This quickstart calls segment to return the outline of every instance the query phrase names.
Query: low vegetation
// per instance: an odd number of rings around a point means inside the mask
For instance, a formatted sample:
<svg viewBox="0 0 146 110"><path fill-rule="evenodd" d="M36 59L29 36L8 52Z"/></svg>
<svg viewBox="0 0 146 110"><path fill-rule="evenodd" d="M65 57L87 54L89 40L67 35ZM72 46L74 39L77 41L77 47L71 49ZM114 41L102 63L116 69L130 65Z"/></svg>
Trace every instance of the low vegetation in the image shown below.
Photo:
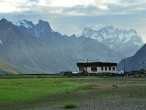
<svg viewBox="0 0 146 110"><path fill-rule="evenodd" d="M64 78L18 78L16 79L1 79L0 82L0 103L5 102L10 102L27 101L34 100L40 98L47 97L45 96L50 96L63 93L69 92L73 90L87 85L86 83L79 84L81 83L77 82L70 81L70 79Z"/></svg>
<svg viewBox="0 0 146 110"><path fill-rule="evenodd" d="M74 102L66 102L63 108L66 109L72 109L77 107L76 103Z"/></svg>
<svg viewBox="0 0 146 110"><path fill-rule="evenodd" d="M23 107L24 106L24 102L29 107L35 104L35 106L40 106L44 105L49 106L53 106L53 105L62 107L66 109L69 108L76 108L78 103L87 100L95 99L112 98L135 98L137 99L146 98L146 78L141 78L121 77L123 76L117 77L103 77L105 78L95 76L83 77L84 76L73 77L67 78L69 77L51 76L21 76L22 75L14 77L14 76L5 77L7 76L0 77L0 108L10 104L12 105L19 106L22 104L17 104L22 102ZM14 109L10 108L12 109L10 110L16 110ZM75 102L77 103L72 103Z"/></svg>

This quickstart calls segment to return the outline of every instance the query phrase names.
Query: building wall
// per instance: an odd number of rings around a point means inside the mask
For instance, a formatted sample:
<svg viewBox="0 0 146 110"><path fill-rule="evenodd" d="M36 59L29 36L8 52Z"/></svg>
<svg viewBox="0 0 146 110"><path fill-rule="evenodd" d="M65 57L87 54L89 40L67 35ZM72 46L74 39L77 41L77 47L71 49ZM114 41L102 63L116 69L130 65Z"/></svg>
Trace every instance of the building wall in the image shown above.
<svg viewBox="0 0 146 110"><path fill-rule="evenodd" d="M102 67L97 67L98 69L97 73L103 73L101 72L107 73L105 72L110 73L116 73L118 71L116 71L116 66L111 66L112 67L103 67L103 71L101 68ZM113 70L113 67L115 68L115 70ZM111 70L108 69L111 68Z"/></svg>
<svg viewBox="0 0 146 110"><path fill-rule="evenodd" d="M87 67L87 70L90 74L91 72L91 67Z"/></svg>
<svg viewBox="0 0 146 110"><path fill-rule="evenodd" d="M105 72L110 73L117 73L116 66L111 66L112 67L97 67L97 71L95 72L96 71L91 71L91 67L88 67L86 68L88 73L107 73ZM113 71L113 67L116 69L114 70ZM111 70L108 69L112 68L111 69ZM101 69L103 68L103 70ZM81 70L80 72L82 72Z"/></svg>

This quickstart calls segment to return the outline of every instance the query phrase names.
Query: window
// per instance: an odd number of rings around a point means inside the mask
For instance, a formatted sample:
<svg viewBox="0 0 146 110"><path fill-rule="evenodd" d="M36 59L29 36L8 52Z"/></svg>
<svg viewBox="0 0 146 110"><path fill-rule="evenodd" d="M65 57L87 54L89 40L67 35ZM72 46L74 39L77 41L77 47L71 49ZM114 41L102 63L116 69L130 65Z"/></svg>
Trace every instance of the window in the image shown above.
<svg viewBox="0 0 146 110"><path fill-rule="evenodd" d="M91 71L93 72L97 72L97 67L91 67Z"/></svg>
<svg viewBox="0 0 146 110"><path fill-rule="evenodd" d="M109 67L109 70L111 70L111 67Z"/></svg>
<svg viewBox="0 0 146 110"><path fill-rule="evenodd" d="M113 67L113 71L115 71L115 67Z"/></svg>
<svg viewBox="0 0 146 110"><path fill-rule="evenodd" d="M103 67L101 67L102 72L103 71Z"/></svg>
<svg viewBox="0 0 146 110"><path fill-rule="evenodd" d="M79 71L83 71L84 69L84 67L79 67Z"/></svg>
<svg viewBox="0 0 146 110"><path fill-rule="evenodd" d="M107 67L105 67L105 71L107 71Z"/></svg>

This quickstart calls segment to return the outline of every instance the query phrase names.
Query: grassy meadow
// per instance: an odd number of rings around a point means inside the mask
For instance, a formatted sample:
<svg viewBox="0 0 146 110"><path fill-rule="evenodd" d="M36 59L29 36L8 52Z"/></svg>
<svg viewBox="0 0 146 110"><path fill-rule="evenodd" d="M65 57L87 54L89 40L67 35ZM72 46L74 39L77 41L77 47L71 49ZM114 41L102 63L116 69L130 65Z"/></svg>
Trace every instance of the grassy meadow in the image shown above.
<svg viewBox="0 0 146 110"><path fill-rule="evenodd" d="M76 103L82 101L94 99L113 98L136 98L140 99L142 98L146 98L146 78L139 78L119 77L109 77L105 78L95 77L75 77L71 78L59 77L31 77L27 76L22 78L23 77L1 77L0 80L0 108L5 106L6 105L16 106L17 107L16 105L25 105L29 107L36 106L40 106L44 105L47 106L51 106L55 104L57 105L72 101Z"/></svg>
<svg viewBox="0 0 146 110"><path fill-rule="evenodd" d="M69 92L78 88L85 87L89 84L85 83L74 82L73 80L66 78L18 78L14 79L10 78L12 79L0 79L0 103L6 102L7 103L11 102L28 101L38 99L46 96L50 96L59 94L67 92Z"/></svg>

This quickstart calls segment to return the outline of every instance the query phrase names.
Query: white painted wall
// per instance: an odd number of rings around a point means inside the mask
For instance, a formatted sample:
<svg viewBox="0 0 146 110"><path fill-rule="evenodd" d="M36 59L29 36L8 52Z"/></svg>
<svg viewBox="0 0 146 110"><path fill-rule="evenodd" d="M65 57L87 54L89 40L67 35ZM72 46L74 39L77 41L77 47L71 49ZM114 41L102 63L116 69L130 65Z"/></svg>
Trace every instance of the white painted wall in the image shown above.
<svg viewBox="0 0 146 110"><path fill-rule="evenodd" d="M117 71L116 70L116 66L112 66L110 71L109 68L110 67L103 67L103 70L101 70L101 67L96 67L100 69L97 70L100 70L96 72L101 73L103 72L106 73L106 72L109 73L116 73ZM115 70L113 70L113 67L115 67ZM107 71L104 69L107 68Z"/></svg>
<svg viewBox="0 0 146 110"><path fill-rule="evenodd" d="M111 66L111 70L109 70L109 67L106 67L107 69L107 71L105 71L105 68L104 66L102 71L101 68L102 67L97 67L97 72L93 72L91 71L91 67L87 67L87 72L90 73L117 73L116 66ZM115 70L113 70L113 67L115 67ZM82 72L81 70L80 72Z"/></svg>
<svg viewBox="0 0 146 110"><path fill-rule="evenodd" d="M91 69L91 67L87 67L87 70L90 74L92 72Z"/></svg>

